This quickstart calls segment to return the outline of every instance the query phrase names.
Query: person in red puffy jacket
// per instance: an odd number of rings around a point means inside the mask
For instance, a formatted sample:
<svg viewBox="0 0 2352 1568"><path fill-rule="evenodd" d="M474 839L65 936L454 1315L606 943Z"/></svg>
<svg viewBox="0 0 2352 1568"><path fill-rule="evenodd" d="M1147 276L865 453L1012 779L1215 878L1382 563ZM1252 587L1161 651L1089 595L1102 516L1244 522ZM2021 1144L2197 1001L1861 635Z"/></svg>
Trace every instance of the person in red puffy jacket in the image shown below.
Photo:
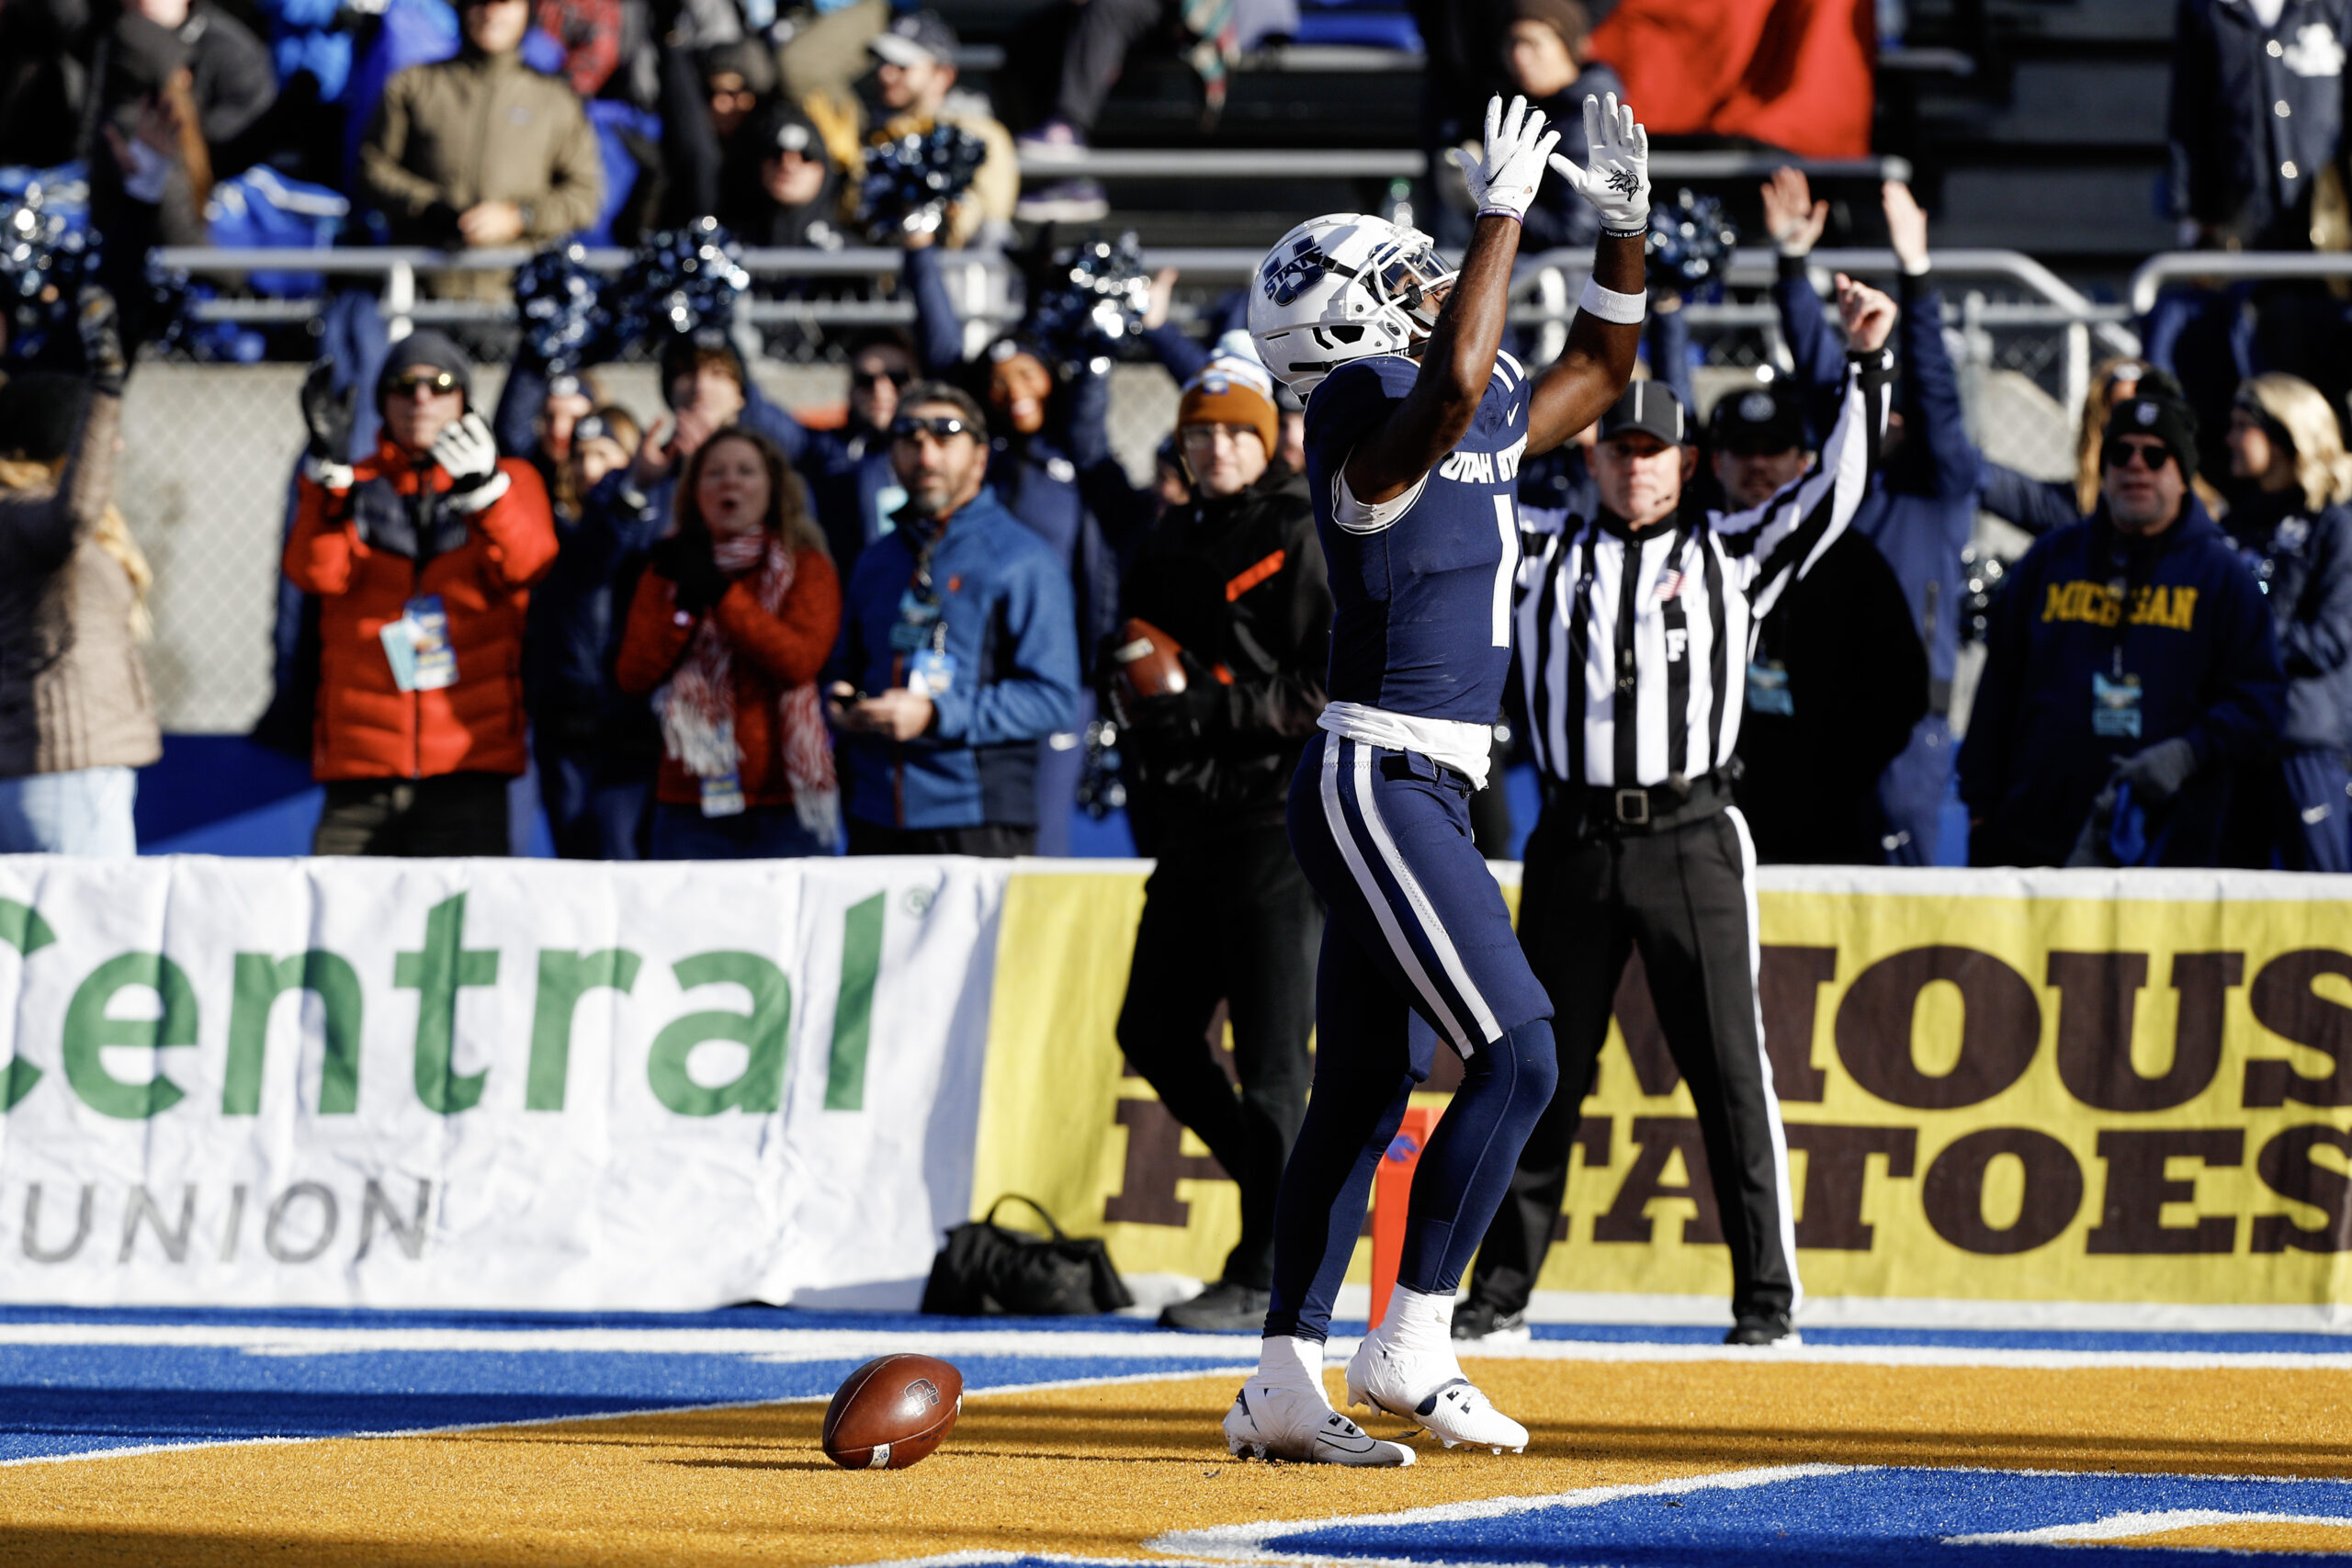
<svg viewBox="0 0 2352 1568"><path fill-rule="evenodd" d="M650 694L665 739L650 849L653 859L704 860L831 854L842 826L831 742L814 682L834 645L842 615L840 581L799 479L774 442L741 426L712 434L692 456L676 490L676 531L655 547L635 594L616 673L624 693Z"/></svg>
<svg viewBox="0 0 2352 1568"><path fill-rule="evenodd" d="M471 363L445 334L423 330L395 344L376 389L384 435L375 455L347 468L336 461L331 417L305 389L312 439L282 565L288 580L321 601L320 678L312 773L326 785L326 802L313 841L314 854L501 855L509 852L507 783L526 768L521 653L529 586L552 565L558 547L548 500L536 469L521 459L500 459L486 421L469 410Z"/></svg>

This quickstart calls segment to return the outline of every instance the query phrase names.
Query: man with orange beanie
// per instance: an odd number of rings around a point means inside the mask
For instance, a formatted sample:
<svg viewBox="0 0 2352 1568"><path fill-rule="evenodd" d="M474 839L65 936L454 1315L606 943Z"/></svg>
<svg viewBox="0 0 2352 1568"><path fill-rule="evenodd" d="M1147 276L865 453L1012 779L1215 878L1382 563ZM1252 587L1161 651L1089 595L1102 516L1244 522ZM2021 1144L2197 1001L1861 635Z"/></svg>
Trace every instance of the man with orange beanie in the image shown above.
<svg viewBox="0 0 2352 1568"><path fill-rule="evenodd" d="M1123 583L1121 610L1182 650L1183 688L1138 698L1115 673L1135 637L1117 637L1102 660L1112 709L1124 714L1121 741L1138 847L1156 857L1116 1035L1125 1055L1176 1120L1197 1134L1240 1190L1241 1232L1217 1283L1162 1314L1169 1327L1257 1331L1268 1308L1275 1190L1306 1104L1321 909L1287 845L1283 813L1293 772L1322 710L1332 601L1304 479L1275 461L1280 425L1271 380L1243 334L1236 334L1182 389L1177 446L1193 493L1146 532ZM1219 1001L1227 1004L1238 1094L1204 1038Z"/></svg>
<svg viewBox="0 0 2352 1568"><path fill-rule="evenodd" d="M470 410L472 364L444 333L420 330L392 345L376 389L384 434L374 456L343 467L317 385L304 389L311 440L283 564L288 579L321 600L321 660L312 773L326 787L326 803L313 842L314 854L446 856L508 853L507 783L526 765L520 656L529 586L551 567L558 549L550 505L537 470L523 459L501 459L484 417Z"/></svg>

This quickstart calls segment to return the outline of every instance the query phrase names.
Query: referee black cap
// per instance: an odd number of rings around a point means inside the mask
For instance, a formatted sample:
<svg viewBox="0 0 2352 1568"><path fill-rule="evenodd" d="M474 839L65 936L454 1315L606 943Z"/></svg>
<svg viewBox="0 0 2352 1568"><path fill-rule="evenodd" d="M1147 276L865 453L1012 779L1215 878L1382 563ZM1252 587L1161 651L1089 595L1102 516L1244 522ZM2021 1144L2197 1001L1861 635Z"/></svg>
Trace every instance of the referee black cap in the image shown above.
<svg viewBox="0 0 2352 1568"><path fill-rule="evenodd" d="M1634 431L1644 432L1670 446L1687 445L1690 440L1688 413L1671 388L1659 380L1634 379L1600 421L1599 439L1605 441L1620 434Z"/></svg>
<svg viewBox="0 0 2352 1568"><path fill-rule="evenodd" d="M1759 452L1783 452L1806 446L1804 414L1791 388L1776 381L1725 392L1713 406L1709 422L1709 442L1718 449L1746 446Z"/></svg>

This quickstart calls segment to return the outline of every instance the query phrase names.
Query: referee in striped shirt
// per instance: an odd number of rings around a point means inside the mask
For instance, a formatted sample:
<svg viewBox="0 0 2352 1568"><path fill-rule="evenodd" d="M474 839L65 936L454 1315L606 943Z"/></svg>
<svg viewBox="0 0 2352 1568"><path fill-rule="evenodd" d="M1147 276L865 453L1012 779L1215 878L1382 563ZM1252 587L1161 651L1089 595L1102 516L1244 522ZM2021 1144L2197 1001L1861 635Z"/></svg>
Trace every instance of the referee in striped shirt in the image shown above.
<svg viewBox="0 0 2352 1568"><path fill-rule="evenodd" d="M1516 581L1514 683L1542 775L1544 806L1525 851L1519 938L1555 1005L1561 1088L1525 1147L1508 1197L1487 1233L1454 1333L1464 1339L1518 1327L1560 1213L1571 1145L1630 949L1639 945L1668 1047L1690 1086L1734 1269L1734 1344L1766 1344L1792 1336L1791 1314L1800 1300L1785 1146L1756 999L1757 932L1748 832L1733 803L1731 770L1755 626L1850 520L1862 502L1886 414L1892 299L1840 276L1838 306L1854 355L1838 419L1812 469L1759 506L1726 515L1682 501L1697 462L1685 409L1662 382L1634 382L1602 420L1593 462L1600 500L1596 516L1527 534Z"/></svg>

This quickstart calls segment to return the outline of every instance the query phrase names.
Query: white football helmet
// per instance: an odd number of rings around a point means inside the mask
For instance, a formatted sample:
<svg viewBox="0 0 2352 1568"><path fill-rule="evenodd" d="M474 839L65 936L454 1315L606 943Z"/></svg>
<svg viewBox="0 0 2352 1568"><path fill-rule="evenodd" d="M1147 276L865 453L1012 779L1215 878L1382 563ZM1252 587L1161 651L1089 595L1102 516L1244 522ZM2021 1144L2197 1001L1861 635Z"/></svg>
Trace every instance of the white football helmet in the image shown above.
<svg viewBox="0 0 2352 1568"><path fill-rule="evenodd" d="M1439 258L1430 236L1369 214L1334 214L1302 222L1277 243L1259 266L1250 300L1249 328L1262 363L1303 400L1340 364L1371 355L1408 353L1434 329L1441 301L1430 296L1457 275Z"/></svg>

